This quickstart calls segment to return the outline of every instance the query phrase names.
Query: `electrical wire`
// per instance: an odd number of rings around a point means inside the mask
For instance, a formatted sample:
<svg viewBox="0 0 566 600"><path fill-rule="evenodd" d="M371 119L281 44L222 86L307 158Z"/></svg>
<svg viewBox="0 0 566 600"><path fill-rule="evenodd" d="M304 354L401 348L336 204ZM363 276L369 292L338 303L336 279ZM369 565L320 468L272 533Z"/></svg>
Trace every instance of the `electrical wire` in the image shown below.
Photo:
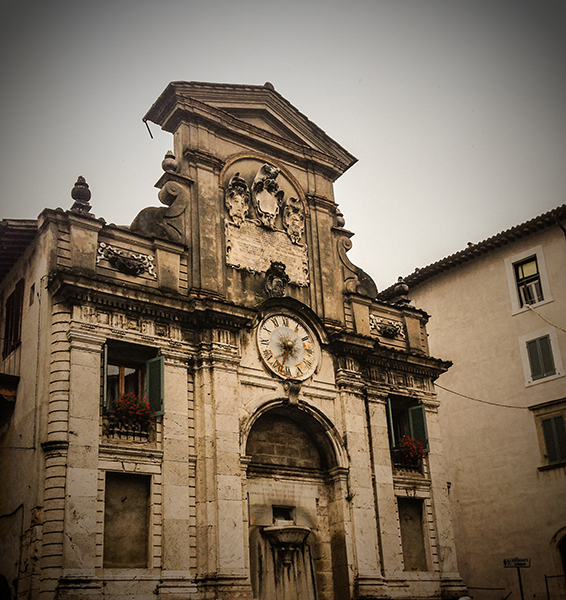
<svg viewBox="0 0 566 600"><path fill-rule="evenodd" d="M479 399L463 394L454 391L444 387L436 383L434 385L439 388L443 390L458 396L477 402L499 407L517 409L528 410L528 408L526 407L501 404L485 400Z"/></svg>
<svg viewBox="0 0 566 600"><path fill-rule="evenodd" d="M552 326L566 333L566 329L563 328L553 323L538 312L529 304L526 304L527 307L538 316L543 320Z"/></svg>

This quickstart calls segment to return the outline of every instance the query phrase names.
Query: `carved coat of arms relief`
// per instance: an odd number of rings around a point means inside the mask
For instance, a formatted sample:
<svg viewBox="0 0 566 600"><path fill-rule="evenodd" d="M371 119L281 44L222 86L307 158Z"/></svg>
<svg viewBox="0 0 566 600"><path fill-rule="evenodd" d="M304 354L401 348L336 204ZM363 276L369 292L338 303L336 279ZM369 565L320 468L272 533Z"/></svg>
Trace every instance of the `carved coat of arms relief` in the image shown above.
<svg viewBox="0 0 566 600"><path fill-rule="evenodd" d="M309 282L307 247L304 242L305 220L305 208L301 200L291 194L285 199L285 191L281 189L277 179L280 174L280 169L267 163L260 166L252 180L249 171L246 179L244 162L240 171L233 174L228 182L225 194L225 204L229 217L225 220L226 242L226 262L231 267L257 273L266 272L272 261L279 261L285 264L292 283L301 286L307 286Z"/></svg>

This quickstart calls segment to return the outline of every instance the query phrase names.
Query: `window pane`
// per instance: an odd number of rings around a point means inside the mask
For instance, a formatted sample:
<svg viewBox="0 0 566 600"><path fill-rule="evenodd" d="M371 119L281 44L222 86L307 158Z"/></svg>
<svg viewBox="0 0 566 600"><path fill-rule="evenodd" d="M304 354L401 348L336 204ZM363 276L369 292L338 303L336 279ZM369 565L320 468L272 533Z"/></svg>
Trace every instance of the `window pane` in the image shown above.
<svg viewBox="0 0 566 600"><path fill-rule="evenodd" d="M124 371L124 393L132 393L137 396L139 393L139 373L138 369L130 367L123 367Z"/></svg>
<svg viewBox="0 0 566 600"><path fill-rule="evenodd" d="M536 258L534 258L517 266L517 272L519 279L526 278L538 274L538 268Z"/></svg>

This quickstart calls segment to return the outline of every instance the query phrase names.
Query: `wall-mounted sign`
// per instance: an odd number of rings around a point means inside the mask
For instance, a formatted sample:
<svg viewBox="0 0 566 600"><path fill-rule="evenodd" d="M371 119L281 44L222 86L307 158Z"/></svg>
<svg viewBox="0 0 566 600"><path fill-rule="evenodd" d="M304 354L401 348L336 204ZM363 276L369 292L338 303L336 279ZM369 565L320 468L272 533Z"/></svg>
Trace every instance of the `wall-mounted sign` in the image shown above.
<svg viewBox="0 0 566 600"><path fill-rule="evenodd" d="M509 558L504 560L504 568L527 568L531 566L531 558Z"/></svg>

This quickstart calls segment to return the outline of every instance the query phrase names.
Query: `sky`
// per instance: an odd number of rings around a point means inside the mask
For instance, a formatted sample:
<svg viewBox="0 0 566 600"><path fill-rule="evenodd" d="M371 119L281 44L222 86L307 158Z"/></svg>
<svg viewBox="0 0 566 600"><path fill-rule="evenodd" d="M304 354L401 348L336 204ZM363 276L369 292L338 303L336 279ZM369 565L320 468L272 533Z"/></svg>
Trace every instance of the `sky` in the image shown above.
<svg viewBox="0 0 566 600"><path fill-rule="evenodd" d="M506 229L566 203L566 0L289 0L285 2L222 0L120 0L27 2L0 0L0 154L0 218L36 218L44 208L71 208L70 192L79 174L90 184L92 212L109 222L127 226L144 206L160 206L154 186L161 174L161 159L172 146L172 136L151 123L152 139L141 119L171 80L261 85L269 80L278 92L359 160L335 184L335 197L354 236L349 258L373 277L381 291L403 276Z"/></svg>

